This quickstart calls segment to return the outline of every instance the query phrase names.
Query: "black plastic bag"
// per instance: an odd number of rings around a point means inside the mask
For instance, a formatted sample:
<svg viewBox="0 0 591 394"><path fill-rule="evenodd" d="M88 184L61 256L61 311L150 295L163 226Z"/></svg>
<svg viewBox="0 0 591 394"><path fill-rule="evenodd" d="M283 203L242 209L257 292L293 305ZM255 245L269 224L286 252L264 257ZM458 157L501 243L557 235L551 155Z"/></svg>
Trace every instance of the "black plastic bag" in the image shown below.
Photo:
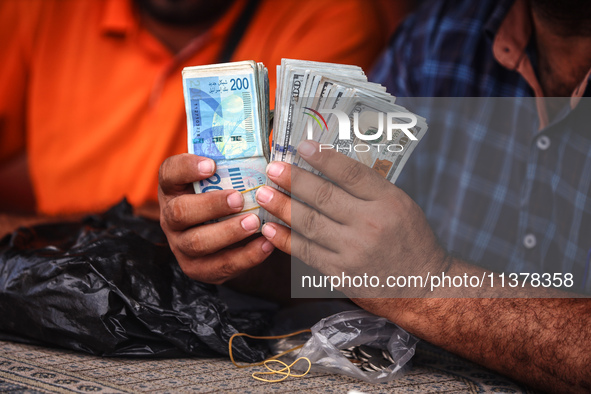
<svg viewBox="0 0 591 394"><path fill-rule="evenodd" d="M77 223L65 223L41 225L30 228L21 228L0 240L0 332L0 339L29 341L33 339L45 343L104 356L144 356L163 357L227 355L229 337L238 331L256 335L263 333L270 318L268 311L248 311L230 315L226 306L216 295L216 287L188 279L181 271L157 222L133 216L131 206L124 201L101 215L90 216ZM248 362L261 361L268 351L262 344L248 343L241 337L232 342L235 357Z"/></svg>

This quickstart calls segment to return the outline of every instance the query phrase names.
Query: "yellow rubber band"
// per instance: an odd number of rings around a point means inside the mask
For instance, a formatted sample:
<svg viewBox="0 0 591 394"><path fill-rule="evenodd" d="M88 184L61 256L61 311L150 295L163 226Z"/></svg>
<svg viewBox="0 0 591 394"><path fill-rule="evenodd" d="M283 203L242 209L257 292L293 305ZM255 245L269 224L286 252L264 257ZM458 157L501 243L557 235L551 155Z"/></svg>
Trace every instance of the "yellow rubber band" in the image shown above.
<svg viewBox="0 0 591 394"><path fill-rule="evenodd" d="M263 365L269 372L254 372L252 375L253 378L260 381L272 383L280 382L291 376L294 377L302 377L309 373L311 366L311 361L305 357L301 357L297 359L289 365L282 361L276 359L295 350L301 349L304 345L298 345L279 354L268 358L258 363L244 364L240 365L234 360L232 350L232 343L234 338L238 336L245 336L254 339L265 339L265 340L286 338L298 335L307 332L312 332L308 329L303 330L288 334L277 336L254 336L243 333L237 333L232 335L229 340L229 355L232 362L237 368L244 368ZM301 360L306 360L308 363L308 369L302 374L291 374L291 367ZM278 379L266 379L259 376L261 375L277 375L276 374L285 375ZM269 365L272 361L283 365L283 368L279 369L272 369Z"/></svg>
<svg viewBox="0 0 591 394"><path fill-rule="evenodd" d="M292 377L302 377L308 374L311 368L311 361L306 357L301 357L297 359L289 366L290 368L301 360L304 360L308 362L308 367L306 371L304 373L300 374L291 374Z"/></svg>
<svg viewBox="0 0 591 394"><path fill-rule="evenodd" d="M265 185L259 185L259 186L249 189L241 191L242 192L239 192L243 194L248 192L251 191L258 189L263 186Z"/></svg>
<svg viewBox="0 0 591 394"><path fill-rule="evenodd" d="M287 364L282 361L273 359L274 360L265 360L264 365L270 372L254 372L251 376L255 379L260 381L269 382L273 383L282 381L288 378L291 372L290 368ZM268 366L268 362L277 362L285 367L280 370L275 370ZM258 375L274 375L276 374L285 375L278 379L267 379L259 377ZM282 372L286 370L287 368L287 372Z"/></svg>
<svg viewBox="0 0 591 394"><path fill-rule="evenodd" d="M257 209L261 208L259 207L261 206L257 206L252 208L246 209L241 211L240 213L251 211Z"/></svg>
<svg viewBox="0 0 591 394"><path fill-rule="evenodd" d="M311 368L311 364L310 360L306 357L300 357L293 362L289 366L284 362L280 360L273 359L265 360L264 365L270 372L254 372L252 375L253 378L257 380L271 383L280 382L288 378L289 376L294 377L302 377L308 374ZM300 361L300 360L304 360L308 362L308 369L302 374L295 374L291 373L291 367ZM273 375L278 374L285 375L281 378L277 379L267 379L259 377L258 375ZM272 368L267 364L271 362L275 362L280 364L284 366L284 369L276 370ZM283 371L287 370L287 372Z"/></svg>
<svg viewBox="0 0 591 394"><path fill-rule="evenodd" d="M245 190L244 190L239 193L243 194L251 191L256 190L265 185L259 185L259 186ZM240 213L246 212L262 208L259 206L257 206L255 207L243 210Z"/></svg>

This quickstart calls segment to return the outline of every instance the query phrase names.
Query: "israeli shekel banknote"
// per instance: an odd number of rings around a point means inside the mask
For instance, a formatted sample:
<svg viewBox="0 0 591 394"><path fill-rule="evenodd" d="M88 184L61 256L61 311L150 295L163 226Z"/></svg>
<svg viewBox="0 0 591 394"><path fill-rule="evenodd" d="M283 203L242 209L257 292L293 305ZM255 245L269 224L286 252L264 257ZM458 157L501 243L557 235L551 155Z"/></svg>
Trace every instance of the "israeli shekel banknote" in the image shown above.
<svg viewBox="0 0 591 394"><path fill-rule="evenodd" d="M245 192L245 210L256 210L260 208L253 197L257 188L264 184L277 188L265 175L265 166L270 159L287 162L323 176L298 156L297 147L302 140L311 139L319 142L324 149L334 149L372 168L389 181L394 183L413 150L428 128L424 119L395 104L395 97L386 92L385 87L368 81L362 69L356 66L287 59L282 59L281 65L277 66L277 88L273 124L273 140L268 147L268 92L265 88L266 69L261 63L245 62L186 68L183 72L184 93L188 119L189 152L211 158L217 161L218 172L206 181L195 183L196 193L231 188ZM262 222L279 221L261 208L258 212ZM388 123L412 125L386 132ZM349 130L349 138L345 139L339 132L345 123ZM388 120L387 114L396 114Z"/></svg>
<svg viewBox="0 0 591 394"><path fill-rule="evenodd" d="M188 147L189 153L210 158L216 161L216 173L208 179L194 183L195 193L202 193L215 190L234 189L244 194L245 205L242 212L251 211L257 215L260 208L255 199L256 189L266 183L265 169L269 159L268 137L269 133L269 93L268 73L264 64L251 61L238 62L185 68L182 73L185 105L187 115Z"/></svg>

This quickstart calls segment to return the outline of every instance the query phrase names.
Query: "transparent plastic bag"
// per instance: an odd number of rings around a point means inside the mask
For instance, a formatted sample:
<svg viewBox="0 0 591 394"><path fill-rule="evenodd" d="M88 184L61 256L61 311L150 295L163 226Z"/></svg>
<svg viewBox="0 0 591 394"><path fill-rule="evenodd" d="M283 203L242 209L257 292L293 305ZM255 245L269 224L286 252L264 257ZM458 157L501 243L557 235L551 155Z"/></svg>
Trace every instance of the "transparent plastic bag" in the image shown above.
<svg viewBox="0 0 591 394"><path fill-rule="evenodd" d="M342 374L363 380L370 383L378 383L387 382L403 376L410 367L408 363L414 354L418 339L393 323L382 317L377 316L362 310L353 310L339 313L322 319L311 328L311 337L295 357L306 357L312 362L312 371L321 371ZM376 348L387 350L395 363L380 371L369 372L363 371L343 355L340 350L360 345L365 345Z"/></svg>

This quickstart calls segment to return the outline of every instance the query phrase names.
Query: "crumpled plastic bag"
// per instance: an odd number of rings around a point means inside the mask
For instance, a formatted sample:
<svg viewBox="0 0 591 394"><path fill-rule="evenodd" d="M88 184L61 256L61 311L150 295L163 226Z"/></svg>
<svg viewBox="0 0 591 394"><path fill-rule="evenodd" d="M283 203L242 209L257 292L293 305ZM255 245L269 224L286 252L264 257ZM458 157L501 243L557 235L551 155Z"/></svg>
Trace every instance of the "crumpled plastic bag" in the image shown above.
<svg viewBox="0 0 591 394"><path fill-rule="evenodd" d="M256 335L263 334L270 319L269 311L252 311L229 314L227 307L216 295L216 287L188 279L180 269L157 222L133 216L131 206L124 201L103 214L87 217L80 222L41 225L29 228L21 228L0 240L0 332L0 339L40 342L103 356L142 356L163 357L228 355L228 340L235 332L246 332ZM248 362L261 361L269 350L257 342L250 343L241 337L232 342L235 358Z"/></svg>
<svg viewBox="0 0 591 394"><path fill-rule="evenodd" d="M311 328L311 337L295 357L306 357L312 362L312 371L321 371L346 375L363 380L370 383L378 383L387 382L400 377L406 373L410 366L409 361L413 357L418 339L400 327L384 318L362 310L352 310L335 314L321 320ZM369 372L362 371L342 354L339 350L360 345L365 345L381 349L387 349L395 362L381 371ZM299 369L307 367L307 363L301 362L294 366Z"/></svg>

